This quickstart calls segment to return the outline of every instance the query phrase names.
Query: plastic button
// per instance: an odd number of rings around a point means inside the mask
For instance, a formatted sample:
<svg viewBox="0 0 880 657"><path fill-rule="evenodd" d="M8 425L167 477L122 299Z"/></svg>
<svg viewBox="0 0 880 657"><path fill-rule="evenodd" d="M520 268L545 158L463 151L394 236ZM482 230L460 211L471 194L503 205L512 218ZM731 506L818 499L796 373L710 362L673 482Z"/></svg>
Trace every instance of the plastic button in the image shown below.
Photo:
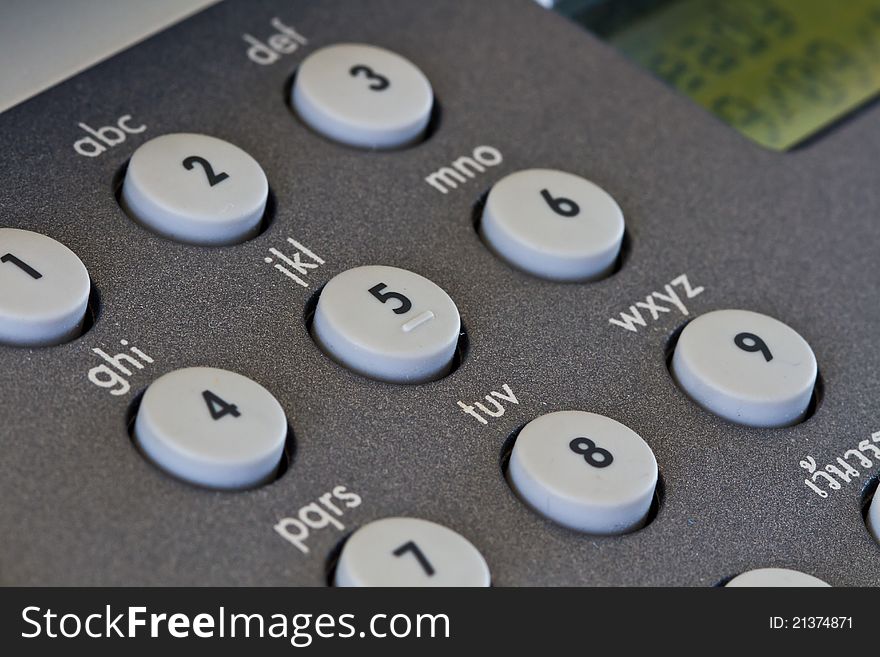
<svg viewBox="0 0 880 657"><path fill-rule="evenodd" d="M374 46L359 44L342 44L320 48L304 60L297 71L292 90L292 104L301 119L316 132L335 141L361 148L391 149L409 145L422 137L429 123L433 101L433 91L427 78L415 65L396 53Z"/></svg>
<svg viewBox="0 0 880 657"><path fill-rule="evenodd" d="M283 409L271 393L247 377L226 370L204 367L195 367L177 370L164 375L152 383L145 392L136 419L134 433L136 442L147 457L173 476L206 487L221 489L239 489L255 486L270 480L276 472L283 454L288 427Z"/></svg>
<svg viewBox="0 0 880 657"><path fill-rule="evenodd" d="M486 587L490 584L489 569L483 556L469 541L456 532L441 525L420 519L397 517L374 521L357 530L344 544L335 572L334 586L345 587Z"/></svg>
<svg viewBox="0 0 880 657"><path fill-rule="evenodd" d="M388 266L364 266L342 272L329 281L322 291L316 308L312 330L315 340L330 357L360 374L376 379L399 383L418 383L440 378L450 370L460 334L460 317L454 302L441 288L429 280L410 271Z"/></svg>
<svg viewBox="0 0 880 657"><path fill-rule="evenodd" d="M748 571L736 576L727 583L726 587L830 587L827 583L813 576L794 570L778 568L765 568Z"/></svg>
<svg viewBox="0 0 880 657"><path fill-rule="evenodd" d="M613 198L601 188L588 180L566 172L546 169L530 169L509 174L493 186L485 203L479 228L483 240L492 251L511 265L541 278L562 281L589 281L607 276L613 269L619 254L624 233L624 218L621 210Z"/></svg>
<svg viewBox="0 0 880 657"><path fill-rule="evenodd" d="M122 203L129 215L154 232L177 241L203 245L228 245L242 242L258 234L268 198L268 184L263 170L254 158L233 144L210 136L180 133L160 136L141 145L133 154L127 168L122 189Z"/></svg>
<svg viewBox="0 0 880 657"><path fill-rule="evenodd" d="M775 427L791 425L803 419L810 405L817 374L816 360L810 346L799 334L782 322L762 314L743 310L720 310L708 313L695 319L684 328L677 343L672 360L672 373L685 392L704 408L730 421L757 427Z"/></svg>
<svg viewBox="0 0 880 657"><path fill-rule="evenodd" d="M875 540L880 544L880 486L875 491L867 516L867 524L870 531ZM880 434L875 434L875 441L880 441Z"/></svg>
<svg viewBox="0 0 880 657"><path fill-rule="evenodd" d="M511 486L525 502L540 514L562 525L585 533L605 535L630 532L643 525L651 507L658 477L658 468L652 450L639 435L619 422L601 415L580 411L560 411L543 415L528 423L517 436L511 455L507 475Z"/></svg>
<svg viewBox="0 0 880 657"><path fill-rule="evenodd" d="M58 344L76 338L81 332L90 293L90 278L81 260L67 247L51 238L31 231L9 228L0 228L0 342L18 346L42 346Z"/></svg>

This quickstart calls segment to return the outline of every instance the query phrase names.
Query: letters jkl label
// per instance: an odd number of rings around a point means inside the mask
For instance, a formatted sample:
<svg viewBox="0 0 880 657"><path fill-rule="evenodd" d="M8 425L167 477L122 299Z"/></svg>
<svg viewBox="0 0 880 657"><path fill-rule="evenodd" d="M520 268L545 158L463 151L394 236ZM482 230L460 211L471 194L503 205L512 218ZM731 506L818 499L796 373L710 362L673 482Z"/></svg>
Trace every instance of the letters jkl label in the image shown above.
<svg viewBox="0 0 880 657"><path fill-rule="evenodd" d="M280 272L295 283L305 288L309 288L308 276L312 271L325 264L325 260L292 237L288 237L287 241L289 245L284 251L273 247L268 250L270 255L264 256L264 263L269 264L274 264L274 269ZM290 246L297 250L291 250Z"/></svg>

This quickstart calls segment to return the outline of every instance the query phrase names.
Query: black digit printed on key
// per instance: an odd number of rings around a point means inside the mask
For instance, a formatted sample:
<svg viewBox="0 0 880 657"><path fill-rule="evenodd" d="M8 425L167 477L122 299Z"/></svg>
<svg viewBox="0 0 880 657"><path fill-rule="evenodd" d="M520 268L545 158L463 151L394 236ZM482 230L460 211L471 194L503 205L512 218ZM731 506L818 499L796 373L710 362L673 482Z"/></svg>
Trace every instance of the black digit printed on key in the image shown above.
<svg viewBox="0 0 880 657"><path fill-rule="evenodd" d="M367 87L371 90L376 91L382 91L386 89L390 86L390 82L386 77L375 72L370 67L363 65L356 65L351 68L349 72L351 76L356 77L363 75L366 79L371 81L371 84Z"/></svg>
<svg viewBox="0 0 880 657"><path fill-rule="evenodd" d="M574 452L583 456L585 462L594 467L599 468L603 468L609 466L613 461L613 455L607 450L597 446L593 440L583 437L579 437L572 440L569 444L570 449Z"/></svg>
<svg viewBox="0 0 880 657"><path fill-rule="evenodd" d="M228 403L210 390L204 390L202 395L212 419L217 420L221 419L228 414L235 418L242 416L236 405Z"/></svg>
<svg viewBox="0 0 880 657"><path fill-rule="evenodd" d="M0 257L0 262L7 263L5 262L10 262L36 280L42 278L42 274L35 269L12 254L8 253Z"/></svg>
<svg viewBox="0 0 880 657"><path fill-rule="evenodd" d="M761 338L754 334L746 332L741 332L734 337L734 342L737 347L747 352L760 352L764 357L768 363L774 358L768 346Z"/></svg>
<svg viewBox="0 0 880 657"><path fill-rule="evenodd" d="M203 170L206 176L208 183L212 187L220 183L229 178L229 174L225 172L216 173L210 163L204 158L200 156L189 156L182 161L182 165L188 170L192 170L195 165L199 165Z"/></svg>
<svg viewBox="0 0 880 657"><path fill-rule="evenodd" d="M568 218L576 216L580 213L580 208L578 204L572 200L561 196L557 197L552 196L547 188L539 191L541 195L552 211L561 216Z"/></svg>
<svg viewBox="0 0 880 657"><path fill-rule="evenodd" d="M408 552L412 554L418 562L428 577L435 575L435 569L421 550L414 541L408 541L394 550L392 554L397 557L400 557Z"/></svg>
<svg viewBox="0 0 880 657"><path fill-rule="evenodd" d="M400 293L391 291L383 292L387 286L385 283L380 283L370 288L368 292L381 302L385 303L393 299L398 301L401 304L393 309L394 314L406 314L412 307L412 303L408 297Z"/></svg>

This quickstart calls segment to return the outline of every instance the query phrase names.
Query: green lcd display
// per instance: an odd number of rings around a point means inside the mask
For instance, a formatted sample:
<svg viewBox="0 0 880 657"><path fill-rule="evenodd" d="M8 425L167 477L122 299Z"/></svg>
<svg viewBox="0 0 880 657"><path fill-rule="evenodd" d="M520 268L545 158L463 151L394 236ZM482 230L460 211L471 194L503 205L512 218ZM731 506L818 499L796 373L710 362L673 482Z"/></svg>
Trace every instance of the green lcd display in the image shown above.
<svg viewBox="0 0 880 657"><path fill-rule="evenodd" d="M619 3L583 0L567 3L577 10L566 12L579 18L626 54L756 142L774 150L788 150L880 92L880 0L645 0Z"/></svg>

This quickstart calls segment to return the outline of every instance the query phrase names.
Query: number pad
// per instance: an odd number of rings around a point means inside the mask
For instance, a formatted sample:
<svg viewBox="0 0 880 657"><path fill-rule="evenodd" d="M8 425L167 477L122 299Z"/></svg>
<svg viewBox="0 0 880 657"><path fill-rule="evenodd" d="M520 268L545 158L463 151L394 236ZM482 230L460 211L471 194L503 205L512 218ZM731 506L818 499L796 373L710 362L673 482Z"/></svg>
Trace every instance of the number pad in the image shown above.
<svg viewBox="0 0 880 657"><path fill-rule="evenodd" d="M329 281L320 294L313 321L312 334L315 340L330 357L353 370L368 377L396 383L418 383L440 378L449 372L453 362L461 328L459 313L455 304L444 290L431 281L410 271L388 266L364 266L342 272Z"/></svg>
<svg viewBox="0 0 880 657"><path fill-rule="evenodd" d="M241 489L259 485L273 479L283 455L288 429L285 413L273 395L251 379L233 372L210 367L194 367L177 370L164 375L151 384L144 394L135 421L134 438L141 451L152 461L171 475L191 483L215 489Z"/></svg>
<svg viewBox="0 0 880 657"><path fill-rule="evenodd" d="M441 525L421 519L397 517L374 521L354 532L344 545L334 575L334 585L342 587L487 587L490 583L490 573L485 560L475 546L458 533Z"/></svg>
<svg viewBox="0 0 880 657"><path fill-rule="evenodd" d="M160 136L141 145L133 154L127 168L122 188L121 202L131 217L154 232L174 240L188 243L215 246L240 243L257 235L265 212L268 195L268 183L263 170L257 161L240 148L226 141L205 135L180 133Z"/></svg>
<svg viewBox="0 0 880 657"><path fill-rule="evenodd" d="M545 169L531 169L513 173L503 178L491 188L483 210L479 231L488 248L512 266L542 278L561 281L589 281L607 276L613 269L618 258L625 229L622 211L610 195L592 182L578 176L561 171Z"/></svg>
<svg viewBox="0 0 880 657"><path fill-rule="evenodd" d="M564 526L586 533L601 535L620 534L632 531L642 526L650 510L658 477L658 468L652 450L638 434L617 421L597 414L580 411L559 411L540 416L525 426L516 438L507 470L508 481L519 497L540 514Z"/></svg>
<svg viewBox="0 0 880 657"><path fill-rule="evenodd" d="M809 344L795 331L783 323L769 316L745 310L720 310L708 313L691 321L681 333L672 358L671 368L676 381L688 395L704 408L730 421L757 427L777 427L790 425L802 421L809 408L817 375L817 363Z"/></svg>
<svg viewBox="0 0 880 657"><path fill-rule="evenodd" d="M429 123L433 102L433 91L427 78L416 66L398 54L374 46L358 44L341 44L321 48L305 59L298 69L292 89L291 103L301 120L318 133L332 140L360 148L391 149L406 146L421 139Z"/></svg>
<svg viewBox="0 0 880 657"><path fill-rule="evenodd" d="M58 344L74 338L80 333L87 310L91 284L87 270L77 255L56 240L34 232L10 228L0 228L0 343L18 346L42 346Z"/></svg>

